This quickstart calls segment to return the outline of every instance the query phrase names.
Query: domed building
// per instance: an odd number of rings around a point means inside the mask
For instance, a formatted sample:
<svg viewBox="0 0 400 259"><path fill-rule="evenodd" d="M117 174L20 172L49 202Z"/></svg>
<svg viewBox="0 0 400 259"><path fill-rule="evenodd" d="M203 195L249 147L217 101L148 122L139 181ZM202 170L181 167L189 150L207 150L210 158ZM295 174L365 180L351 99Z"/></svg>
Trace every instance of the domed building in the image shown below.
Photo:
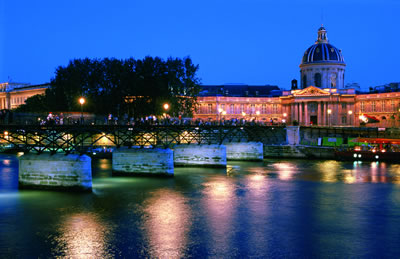
<svg viewBox="0 0 400 259"><path fill-rule="evenodd" d="M318 38L316 42L305 51L300 65L301 81L301 88L305 88L309 86L314 86L325 89L330 88L344 89L344 84L345 62L341 51L329 43L326 30L323 26L318 29Z"/></svg>

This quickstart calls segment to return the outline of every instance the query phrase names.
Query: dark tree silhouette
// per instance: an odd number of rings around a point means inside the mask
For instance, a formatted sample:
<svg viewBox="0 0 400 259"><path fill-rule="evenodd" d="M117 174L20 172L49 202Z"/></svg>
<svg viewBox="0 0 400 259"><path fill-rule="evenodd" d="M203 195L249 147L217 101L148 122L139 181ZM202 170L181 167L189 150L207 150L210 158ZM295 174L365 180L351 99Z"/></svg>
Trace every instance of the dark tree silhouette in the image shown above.
<svg viewBox="0 0 400 259"><path fill-rule="evenodd" d="M196 97L199 92L199 79L197 75L199 65L194 65L189 57L181 58L169 58L165 60L158 57L147 57L137 60L132 58L124 60L112 59L77 59L70 61L66 67L61 66L56 69L55 76L51 81L51 86L46 92L45 96L28 98L26 105L21 106L18 110L25 111L80 111L79 96L86 97L85 111L101 114L111 113L116 114L128 113L130 116L139 117L150 115L161 115L164 111L162 107L163 103L169 102L171 109L167 112L171 115L178 115L191 116L196 102Z"/></svg>

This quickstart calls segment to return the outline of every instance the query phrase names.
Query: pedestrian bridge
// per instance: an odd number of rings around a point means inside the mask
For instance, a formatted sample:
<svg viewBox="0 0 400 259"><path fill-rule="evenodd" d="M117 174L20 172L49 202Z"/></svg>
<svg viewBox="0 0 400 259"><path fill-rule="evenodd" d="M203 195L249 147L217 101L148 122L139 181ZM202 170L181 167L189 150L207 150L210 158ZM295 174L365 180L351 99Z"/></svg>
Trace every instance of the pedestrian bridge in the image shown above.
<svg viewBox="0 0 400 259"><path fill-rule="evenodd" d="M19 159L19 184L21 188L58 189L91 191L92 187L91 158L84 154L91 148L102 147L116 147L112 153L112 168L113 174L126 176L139 175L159 175L174 176L174 166L202 166L227 167L227 160L262 161L264 145L278 144L298 145L302 139L314 139L323 136L345 136L350 137L365 136L372 136L381 137L399 135L398 131L388 130L353 128L322 128L314 127L242 125L238 126L210 125L197 126L187 125L141 125L137 126L103 125L56 125L50 126L28 125L0 125L0 144L5 145L12 144L25 152Z"/></svg>
<svg viewBox="0 0 400 259"><path fill-rule="evenodd" d="M282 126L203 126L169 125L142 125L138 126L104 125L57 125L51 126L29 125L0 125L0 144L11 144L26 152L33 152L37 153L50 152L51 154L60 153L68 154L73 153L78 153L83 154L88 148L105 147L121 147L125 146L130 147L135 146L142 147L165 148L171 148L176 145L187 144L215 144L220 145L224 143L235 142L248 142L255 141L273 144L280 144L286 142L286 129Z"/></svg>

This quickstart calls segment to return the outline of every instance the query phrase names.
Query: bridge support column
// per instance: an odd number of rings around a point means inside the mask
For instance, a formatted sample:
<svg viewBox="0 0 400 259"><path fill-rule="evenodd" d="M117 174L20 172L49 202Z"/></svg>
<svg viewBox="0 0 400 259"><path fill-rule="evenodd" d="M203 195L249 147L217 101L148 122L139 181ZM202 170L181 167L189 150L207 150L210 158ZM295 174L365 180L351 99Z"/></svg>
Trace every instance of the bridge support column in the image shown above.
<svg viewBox="0 0 400 259"><path fill-rule="evenodd" d="M92 191L92 181L91 158L85 155L69 154L70 155L58 154L51 155L49 154L25 154L19 158L19 187L23 189L41 189L81 191Z"/></svg>
<svg viewBox="0 0 400 259"><path fill-rule="evenodd" d="M173 151L170 149L166 149L156 148L152 149L148 148L127 148L123 147L117 149L113 151L112 156L112 167L113 175L123 175L127 176L140 175L158 175L173 176L174 172L173 155Z"/></svg>
<svg viewBox="0 0 400 259"><path fill-rule="evenodd" d="M175 146L174 151L174 164L177 166L189 166L212 167L226 167L226 147L223 145L210 145L203 144L199 145L179 145Z"/></svg>
<svg viewBox="0 0 400 259"><path fill-rule="evenodd" d="M259 142L239 142L237 143L233 142L231 143L225 143L227 156L227 160L251 161L262 161L263 159L263 143Z"/></svg>

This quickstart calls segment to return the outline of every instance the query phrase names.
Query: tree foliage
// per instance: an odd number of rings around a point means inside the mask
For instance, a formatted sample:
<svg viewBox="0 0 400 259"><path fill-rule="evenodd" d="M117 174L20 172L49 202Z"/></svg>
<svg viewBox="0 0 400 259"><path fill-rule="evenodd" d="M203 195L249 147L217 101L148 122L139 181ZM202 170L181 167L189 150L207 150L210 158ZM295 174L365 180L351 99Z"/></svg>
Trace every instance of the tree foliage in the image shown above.
<svg viewBox="0 0 400 259"><path fill-rule="evenodd" d="M199 92L199 79L196 74L199 69L199 65L194 65L189 57L181 58L170 58L166 60L156 57L147 57L136 60L132 58L124 60L112 59L77 59L70 61L67 67L60 66L56 69L55 76L51 81L51 86L46 92L45 96L28 98L26 105L22 106L21 110L37 111L41 110L56 111L80 111L79 97L83 96L87 99L83 110L99 114L122 114L127 113L131 116L138 117L152 114L157 115L163 113L162 104L168 102L172 108L167 112L171 115L191 116L196 102L196 97Z"/></svg>

